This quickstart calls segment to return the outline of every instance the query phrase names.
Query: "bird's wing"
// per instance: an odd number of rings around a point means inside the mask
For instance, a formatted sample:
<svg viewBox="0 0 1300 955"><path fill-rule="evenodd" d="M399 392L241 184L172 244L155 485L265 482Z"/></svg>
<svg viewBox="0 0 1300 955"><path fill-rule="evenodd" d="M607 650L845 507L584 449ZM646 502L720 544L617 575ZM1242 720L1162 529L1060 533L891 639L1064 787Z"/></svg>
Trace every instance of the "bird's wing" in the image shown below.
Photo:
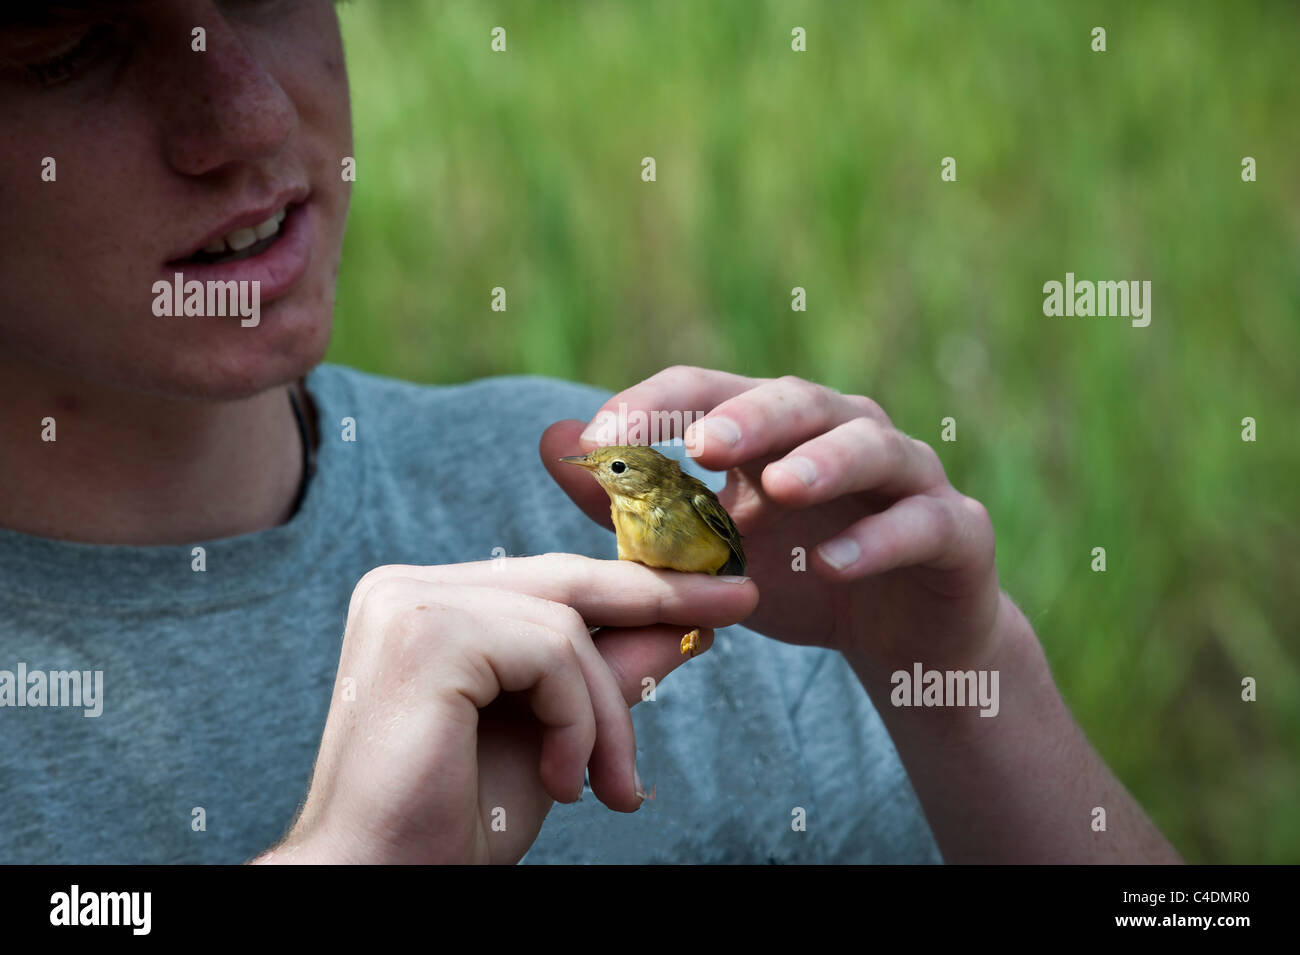
<svg viewBox="0 0 1300 955"><path fill-rule="evenodd" d="M741 536L733 520L718 500L710 493L697 493L691 498L694 508L707 525L726 542L731 552L731 556L724 566L714 573L728 575L745 575L746 560L741 542Z"/></svg>

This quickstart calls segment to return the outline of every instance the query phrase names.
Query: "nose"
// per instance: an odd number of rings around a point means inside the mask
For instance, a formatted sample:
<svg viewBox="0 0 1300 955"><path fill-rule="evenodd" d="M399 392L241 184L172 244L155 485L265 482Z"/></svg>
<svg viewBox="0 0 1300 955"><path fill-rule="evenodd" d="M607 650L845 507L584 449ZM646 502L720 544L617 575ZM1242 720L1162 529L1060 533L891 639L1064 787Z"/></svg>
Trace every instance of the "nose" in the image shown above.
<svg viewBox="0 0 1300 955"><path fill-rule="evenodd" d="M205 4L209 11L201 24L206 32L206 52L194 51L187 45L165 60L168 75L159 79L171 90L164 132L164 149L168 163L181 174L199 176L234 162L256 160L275 155L283 147L298 124L294 103L249 41L256 38L231 24L213 4ZM182 35L191 36L189 25Z"/></svg>

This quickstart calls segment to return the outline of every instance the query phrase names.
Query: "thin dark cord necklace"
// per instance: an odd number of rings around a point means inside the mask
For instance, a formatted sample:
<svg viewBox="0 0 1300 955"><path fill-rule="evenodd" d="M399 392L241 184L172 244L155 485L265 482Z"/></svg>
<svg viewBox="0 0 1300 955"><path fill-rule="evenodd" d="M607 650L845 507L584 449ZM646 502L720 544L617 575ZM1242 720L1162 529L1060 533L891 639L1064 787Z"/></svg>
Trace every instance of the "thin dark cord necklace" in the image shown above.
<svg viewBox="0 0 1300 955"><path fill-rule="evenodd" d="M309 482L314 473L315 463L305 417L292 387L287 392L300 437L302 452L302 480L292 510L293 515L297 513L306 495Z"/></svg>

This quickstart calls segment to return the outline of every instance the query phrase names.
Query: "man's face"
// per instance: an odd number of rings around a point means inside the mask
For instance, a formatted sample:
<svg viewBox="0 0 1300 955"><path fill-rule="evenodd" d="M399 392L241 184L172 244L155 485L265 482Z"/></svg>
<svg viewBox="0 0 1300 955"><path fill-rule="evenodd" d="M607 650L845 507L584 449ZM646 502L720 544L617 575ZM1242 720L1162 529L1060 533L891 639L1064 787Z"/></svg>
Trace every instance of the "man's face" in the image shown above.
<svg viewBox="0 0 1300 955"><path fill-rule="evenodd" d="M348 204L348 184L340 178L341 160L352 153L350 107L339 27L331 0L147 0L113 5L86 4L86 15L46 26L15 25L0 11L0 252L0 365L44 366L51 376L136 392L199 398L238 398L295 379L321 360L328 343L336 277ZM154 283L180 273L190 278L261 282L260 324L244 328L239 317L154 316ZM232 232L235 247L249 240L238 228L275 218L285 208L279 229L237 257L233 248L209 240ZM56 181L42 181L46 156L55 161ZM191 48L198 27L206 32L206 52Z"/></svg>

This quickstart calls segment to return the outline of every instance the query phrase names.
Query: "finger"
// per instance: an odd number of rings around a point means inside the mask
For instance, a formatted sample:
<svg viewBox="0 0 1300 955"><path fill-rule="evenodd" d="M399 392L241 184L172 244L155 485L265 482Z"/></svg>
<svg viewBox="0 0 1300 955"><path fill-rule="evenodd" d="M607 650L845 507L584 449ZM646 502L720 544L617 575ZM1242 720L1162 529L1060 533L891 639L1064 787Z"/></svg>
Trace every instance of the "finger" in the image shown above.
<svg viewBox="0 0 1300 955"><path fill-rule="evenodd" d="M755 610L759 593L752 580L653 569L632 561L595 559L573 554L549 554L530 557L498 558L494 560L429 566L389 565L369 572L355 588L352 608L364 603L368 590L388 577L397 576L450 585L489 586L524 593L573 607L590 626L643 626L661 623L722 627L738 623Z"/></svg>
<svg viewBox="0 0 1300 955"><path fill-rule="evenodd" d="M629 708L652 696L667 675L693 658L681 652L682 627L657 626L641 628L603 628L594 635L595 645L613 674L622 692L625 706ZM701 627L699 647L694 655L698 656L714 646L715 630ZM641 780L642 794L649 782Z"/></svg>
<svg viewBox="0 0 1300 955"><path fill-rule="evenodd" d="M835 499L847 494L870 491L892 498L900 498L922 493L948 484L940 458L929 445L869 418L856 417L796 447L786 456L768 465L762 473L762 487L775 502L788 507L804 507Z"/></svg>
<svg viewBox="0 0 1300 955"><path fill-rule="evenodd" d="M883 411L871 399L855 395L844 395L828 387L792 376L766 381L719 404L689 429L685 437L687 448L705 468L724 471L769 454L782 454L792 447L859 416L889 423Z"/></svg>
<svg viewBox="0 0 1300 955"><path fill-rule="evenodd" d="M692 658L682 653L680 646L684 628L668 626L634 628L601 628L593 637L596 648L613 674L627 707L631 707L643 701L646 693L654 688L671 672ZM696 651L696 657L711 648L715 639L715 630L701 627L701 648Z"/></svg>
<svg viewBox="0 0 1300 955"><path fill-rule="evenodd" d="M359 624L383 635L384 667L403 667L403 661L415 660L420 672L437 675L434 704L448 717L437 721L435 732L449 747L474 747L479 711L505 692L526 692L530 708L543 728L539 773L544 788L554 798L567 803L579 799L597 732L592 702L577 653L567 635L528 620L512 619L510 630L484 626L481 610L469 609L481 595L468 593L474 588L441 588L436 592L419 579L389 577L362 602Z"/></svg>
<svg viewBox="0 0 1300 955"><path fill-rule="evenodd" d="M914 495L897 502L884 511L864 518L814 550L820 571L836 579L852 580L907 566L922 565L938 570L970 572L974 576L984 573L993 560L993 532L987 513L981 504L950 489L946 493Z"/></svg>
<svg viewBox="0 0 1300 955"><path fill-rule="evenodd" d="M763 380L714 370L679 365L668 368L609 398L579 437L583 453L599 446L615 444L649 444L683 437L688 425L724 401L753 387ZM646 428L647 434L638 435L637 428Z"/></svg>
<svg viewBox="0 0 1300 955"><path fill-rule="evenodd" d="M469 598L481 606L485 599L490 600L492 611L512 620L523 620L563 634L574 648L589 695L595 723L596 738L587 767L593 793L611 809L633 813L642 802L637 795L635 734L624 692L603 656L598 650L582 617L569 606L529 595L500 589L467 587L454 589L457 593L479 592ZM436 585L424 584L439 593L447 589Z"/></svg>
<svg viewBox="0 0 1300 955"><path fill-rule="evenodd" d="M587 423L573 419L568 419L553 424L544 431L539 444L539 452L544 466L554 480L589 518L609 530L614 530L611 519L609 497L597 482L593 481L590 474L580 469L559 461L560 457L584 453L577 439Z"/></svg>

